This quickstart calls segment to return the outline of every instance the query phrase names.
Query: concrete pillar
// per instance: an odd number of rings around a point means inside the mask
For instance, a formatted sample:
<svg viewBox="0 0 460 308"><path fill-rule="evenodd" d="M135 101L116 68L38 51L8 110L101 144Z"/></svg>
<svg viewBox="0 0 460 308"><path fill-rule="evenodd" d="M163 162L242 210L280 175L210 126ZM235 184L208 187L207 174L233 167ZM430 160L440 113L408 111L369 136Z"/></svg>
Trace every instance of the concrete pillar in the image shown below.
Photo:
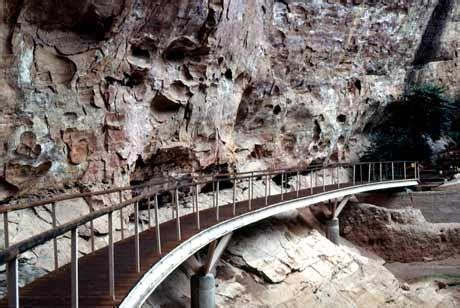
<svg viewBox="0 0 460 308"><path fill-rule="evenodd" d="M204 275L196 275L192 276L191 281L191 308L215 308L215 277L211 274Z"/></svg>
<svg viewBox="0 0 460 308"><path fill-rule="evenodd" d="M340 233L339 232L339 220L338 218L334 218L329 220L328 220L326 224L326 237L332 242L337 245L339 244Z"/></svg>

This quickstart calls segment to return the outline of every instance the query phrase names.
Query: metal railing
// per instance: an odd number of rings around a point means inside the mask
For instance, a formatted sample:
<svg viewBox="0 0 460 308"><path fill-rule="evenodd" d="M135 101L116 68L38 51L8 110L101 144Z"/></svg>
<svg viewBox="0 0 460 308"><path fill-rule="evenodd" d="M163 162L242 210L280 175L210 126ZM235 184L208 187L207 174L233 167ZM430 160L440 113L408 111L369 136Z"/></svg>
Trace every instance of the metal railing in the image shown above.
<svg viewBox="0 0 460 308"><path fill-rule="evenodd" d="M18 259L21 254L52 240L53 246L54 267L56 271L60 266L56 239L70 231L71 237L71 307L78 307L78 257L78 227L90 223L90 235L91 251L95 252L94 233L94 220L107 215L108 221L108 288L109 296L115 300L114 224L113 213L120 212L120 225L121 239L125 239L123 210L132 206L134 215L134 263L136 271L140 273L139 204L147 204L148 216L148 227L155 231L155 248L158 255L162 255L159 210L159 195L169 193L171 197L170 205L172 212L172 220L175 221L177 242L182 240L181 223L180 191L189 196L192 202L192 213L197 231L201 230L199 199L200 187L212 186L212 206L215 210L216 222L221 220L221 203L219 199L219 192L223 183L230 183L232 188L232 215L237 217L237 185L246 185L247 197L242 201L247 201L246 213L253 210L254 192L254 182L260 180L265 187L263 198L265 205L269 205L269 197L273 196L272 181L279 181L280 201L283 201L288 188L298 197L301 190L310 190L310 195L321 193L335 189L372 183L402 180L419 179L419 170L417 162L396 161L398 162L366 162L333 164L325 166L321 165L311 165L307 167L232 173L225 173L205 175L190 178L184 183L174 182L169 179L164 181L157 181L135 186L115 188L103 191L63 195L50 199L24 204L5 206L0 208L4 223L4 240L5 248L0 253L0 264L7 264L7 295L9 307L19 307L18 266ZM10 243L8 213L28 209L46 206L51 205L52 228L17 243ZM90 213L60 225L57 221L56 210L59 201L98 196L116 194L120 203L96 211L89 200ZM128 191L132 193L141 189L145 190L139 195L123 201L123 192ZM307 176L308 183L302 185L301 176ZM152 221L152 207L154 214L154 225Z"/></svg>

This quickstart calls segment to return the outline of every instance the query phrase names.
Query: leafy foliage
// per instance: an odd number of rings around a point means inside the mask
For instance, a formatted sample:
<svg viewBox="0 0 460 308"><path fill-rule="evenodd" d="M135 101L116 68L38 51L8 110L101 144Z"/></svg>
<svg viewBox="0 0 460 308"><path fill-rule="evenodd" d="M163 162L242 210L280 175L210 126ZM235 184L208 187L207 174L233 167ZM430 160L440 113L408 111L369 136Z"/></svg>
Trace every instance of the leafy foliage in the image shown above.
<svg viewBox="0 0 460 308"><path fill-rule="evenodd" d="M428 143L428 137L435 141L444 135L455 134L452 131L454 121L454 115L458 114L459 104L448 98L444 94L445 90L438 86L428 84L412 88L411 92L400 99L388 105L385 111L385 117L376 130L370 137L371 144L363 156L362 160L429 160L432 154L432 151Z"/></svg>

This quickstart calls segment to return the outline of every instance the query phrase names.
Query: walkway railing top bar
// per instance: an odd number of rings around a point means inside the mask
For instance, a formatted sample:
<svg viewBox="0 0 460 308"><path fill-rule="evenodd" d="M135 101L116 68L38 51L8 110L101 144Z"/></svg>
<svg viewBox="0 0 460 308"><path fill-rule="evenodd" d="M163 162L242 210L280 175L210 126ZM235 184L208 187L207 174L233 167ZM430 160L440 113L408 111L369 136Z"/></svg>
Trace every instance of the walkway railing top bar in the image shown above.
<svg viewBox="0 0 460 308"><path fill-rule="evenodd" d="M105 215L109 214L146 199L150 199L156 197L159 192L176 190L187 187L212 183L216 181L225 180L213 177L209 180L194 182L190 182L182 184L175 183L170 186L162 188L161 191L147 192L115 205L95 211L66 223L55 227L50 230L46 231L10 246L4 250L0 251L0 264L4 264L16 258L21 254L60 236ZM250 172L250 175L238 177L235 175L229 180L243 180L263 176L269 176L275 174L284 174L293 170L295 172L308 171L312 171L342 167L353 167L365 165L372 166L375 162L365 163L361 163L334 164L322 167L316 165L314 168L300 169L281 169L278 171L272 171L261 173ZM377 162L379 164L389 164L393 167L397 164L404 164L405 168L413 166L416 167L416 162ZM416 170L413 177L406 177L406 169L404 169L404 177L397 180L414 179L418 179L418 174ZM40 205L46 205L51 202L49 200L40 203ZM119 191L114 189L109 191L113 192ZM393 181L396 180L393 173Z"/></svg>
<svg viewBox="0 0 460 308"><path fill-rule="evenodd" d="M125 186L91 192L64 194L56 197L30 202L26 204L12 204L0 206L0 214L37 207L68 200L80 198L91 197L115 193L120 193L125 191L134 190L150 187L159 186L174 183L177 185L178 181L182 182L187 181L191 181L180 185L181 188L198 184L199 185L210 183L208 179L212 180L221 178L236 177L239 179L246 179L253 176L258 176L279 174L281 172L287 173L304 172L325 168L342 167L357 165L396 163L417 163L413 161L377 161L379 162L334 163L325 165L321 164L311 164L304 168L289 168L269 169L254 171L227 173L215 173L199 175L184 179L178 179L170 178L166 180L153 180L143 184L130 186Z"/></svg>

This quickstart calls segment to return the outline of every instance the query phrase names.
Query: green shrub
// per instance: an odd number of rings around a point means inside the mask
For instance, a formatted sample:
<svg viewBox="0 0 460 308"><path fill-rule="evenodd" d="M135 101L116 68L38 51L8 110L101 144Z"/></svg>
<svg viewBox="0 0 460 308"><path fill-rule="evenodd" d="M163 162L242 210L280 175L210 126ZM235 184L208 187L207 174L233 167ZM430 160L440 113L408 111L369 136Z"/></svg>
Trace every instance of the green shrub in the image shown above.
<svg viewBox="0 0 460 308"><path fill-rule="evenodd" d="M399 100L392 103L387 106L384 113L384 119L370 135L370 139L371 143L362 158L364 160L418 160L423 161L430 160L432 153L431 149L428 143L429 138L435 141L445 135L451 134L460 136L452 130L453 125L455 116L458 112L458 102L455 102L444 95L445 90L441 87L435 85L425 84L425 85L413 87L410 92Z"/></svg>

